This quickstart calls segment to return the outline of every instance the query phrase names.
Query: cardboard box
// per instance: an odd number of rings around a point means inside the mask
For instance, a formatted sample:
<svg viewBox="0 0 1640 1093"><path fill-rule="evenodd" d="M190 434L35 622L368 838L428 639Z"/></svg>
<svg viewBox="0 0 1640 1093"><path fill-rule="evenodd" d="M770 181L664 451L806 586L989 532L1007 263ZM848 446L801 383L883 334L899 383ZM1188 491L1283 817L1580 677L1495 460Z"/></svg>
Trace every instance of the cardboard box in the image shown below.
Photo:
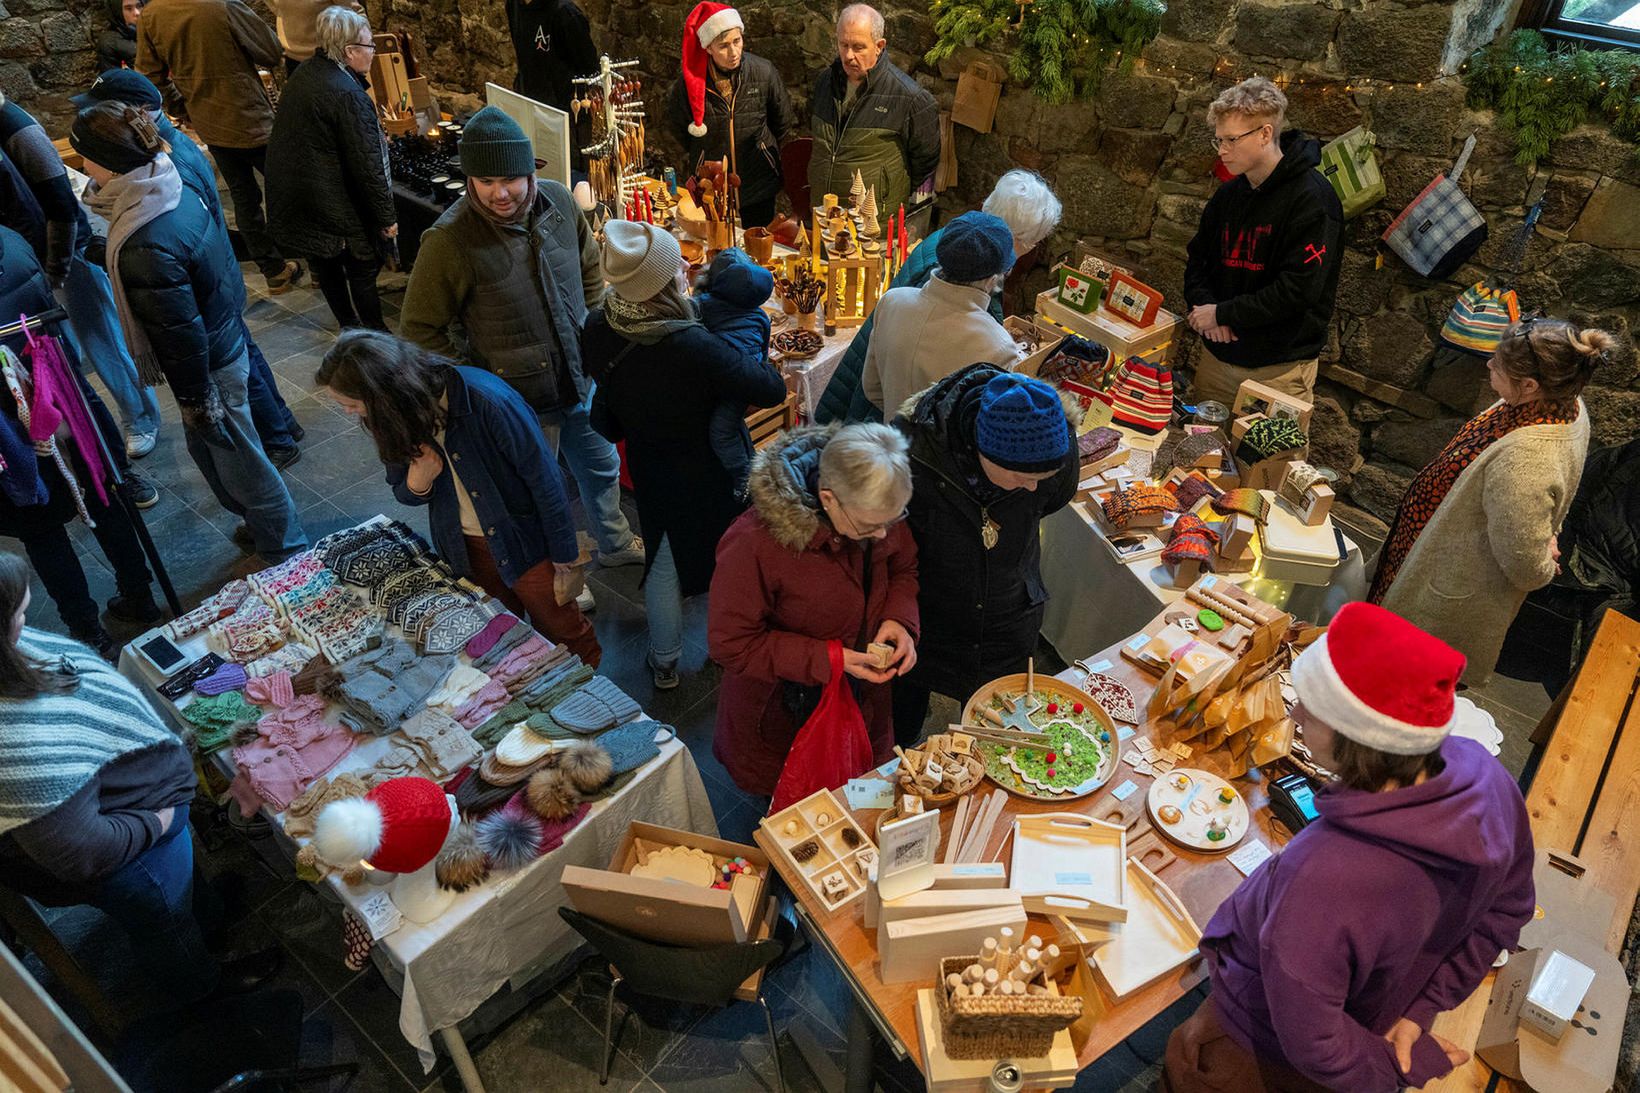
<svg viewBox="0 0 1640 1093"><path fill-rule="evenodd" d="M1545 947L1520 951L1498 972L1474 1052L1485 1063L1510 1078L1524 1082L1537 1093L1586 1093L1610 1089L1616 1070L1629 989L1622 964L1592 939L1568 931L1548 940ZM1553 1042L1525 1020L1525 1008L1539 969L1557 954L1564 954L1594 973L1581 1008L1569 1022L1566 1035Z"/></svg>
<svg viewBox="0 0 1640 1093"><path fill-rule="evenodd" d="M1019 373L1033 376L1037 375L1042 364L1056 350L1066 337L1064 332L1053 327L1035 322L1028 318L1015 315L1004 319L1004 328L1012 335L1024 332L1041 339L1037 349L1028 353L1013 366L1013 370Z"/></svg>
<svg viewBox="0 0 1640 1093"><path fill-rule="evenodd" d="M1272 417L1288 417L1297 420L1301 428L1308 430L1313 408L1313 404L1298 397L1287 394L1254 380L1246 380L1239 387L1231 411L1233 418L1252 413Z"/></svg>
<svg viewBox="0 0 1640 1093"><path fill-rule="evenodd" d="M758 848L656 825L632 822L606 870L566 865L561 881L576 910L636 935L668 944L705 946L741 942L757 935L764 912L768 878L772 871L767 856ZM632 876L630 871L648 852L670 846L698 848L718 858L742 857L757 869L757 877L744 877L729 889L701 888L675 882Z"/></svg>
<svg viewBox="0 0 1640 1093"><path fill-rule="evenodd" d="M1583 1002L1595 978L1594 970L1559 950L1553 950L1537 962L1521 1011L1522 1023L1535 1029L1552 1042L1557 1042L1564 1036L1572 1021L1583 1009Z"/></svg>

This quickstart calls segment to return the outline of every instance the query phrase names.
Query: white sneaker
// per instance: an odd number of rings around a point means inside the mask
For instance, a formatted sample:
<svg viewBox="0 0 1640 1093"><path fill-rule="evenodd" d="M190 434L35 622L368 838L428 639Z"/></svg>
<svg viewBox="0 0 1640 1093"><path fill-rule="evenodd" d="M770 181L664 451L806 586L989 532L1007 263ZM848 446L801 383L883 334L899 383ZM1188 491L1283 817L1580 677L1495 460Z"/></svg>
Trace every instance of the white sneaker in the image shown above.
<svg viewBox="0 0 1640 1093"><path fill-rule="evenodd" d="M583 614L589 614L595 611L596 607L596 603L592 592L590 588L584 588L576 597L576 604Z"/></svg>
<svg viewBox="0 0 1640 1093"><path fill-rule="evenodd" d="M645 564L645 545L640 536L634 535L630 541L629 546L619 551L608 553L599 552L596 563L602 568L612 568Z"/></svg>
<svg viewBox="0 0 1640 1093"><path fill-rule="evenodd" d="M157 432L131 432L126 435L126 451L129 458L136 459L144 457L153 451L157 442Z"/></svg>

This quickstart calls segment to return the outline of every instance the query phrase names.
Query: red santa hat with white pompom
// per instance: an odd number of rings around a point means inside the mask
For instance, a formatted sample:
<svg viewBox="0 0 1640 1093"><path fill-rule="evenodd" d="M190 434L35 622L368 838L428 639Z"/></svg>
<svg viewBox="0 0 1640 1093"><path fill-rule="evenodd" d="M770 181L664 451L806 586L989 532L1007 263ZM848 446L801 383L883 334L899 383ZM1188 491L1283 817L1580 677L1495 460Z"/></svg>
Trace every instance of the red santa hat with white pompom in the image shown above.
<svg viewBox="0 0 1640 1093"><path fill-rule="evenodd" d="M729 30L745 28L737 9L725 4L704 0L695 6L686 19L682 44L682 70L691 121L687 130L692 137L703 137L708 131L704 123L706 82L709 60L706 48L718 37Z"/></svg>

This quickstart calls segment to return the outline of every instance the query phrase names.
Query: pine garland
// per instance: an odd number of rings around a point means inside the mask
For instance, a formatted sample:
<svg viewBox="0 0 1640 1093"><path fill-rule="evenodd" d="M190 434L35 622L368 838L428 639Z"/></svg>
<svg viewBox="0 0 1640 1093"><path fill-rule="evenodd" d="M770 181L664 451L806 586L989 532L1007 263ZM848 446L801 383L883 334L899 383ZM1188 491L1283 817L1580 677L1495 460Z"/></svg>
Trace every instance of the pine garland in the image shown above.
<svg viewBox="0 0 1640 1093"><path fill-rule="evenodd" d="M1115 66L1125 70L1160 32L1165 6L1164 0L1025 0L933 0L938 42L925 56L933 65L965 46L986 46L1017 33L1017 40L1008 64L1011 78L1032 85L1038 96L1055 105L1096 94L1105 72Z"/></svg>
<svg viewBox="0 0 1640 1093"><path fill-rule="evenodd" d="M1472 108L1494 108L1514 132L1517 148L1515 161L1529 168L1546 155L1552 142L1585 122L1592 115L1604 118L1617 138L1640 144L1640 54L1624 50L1593 50L1574 47L1553 48L1536 30L1518 30L1501 43L1475 50L1464 67L1462 75L1469 89L1467 99Z"/></svg>

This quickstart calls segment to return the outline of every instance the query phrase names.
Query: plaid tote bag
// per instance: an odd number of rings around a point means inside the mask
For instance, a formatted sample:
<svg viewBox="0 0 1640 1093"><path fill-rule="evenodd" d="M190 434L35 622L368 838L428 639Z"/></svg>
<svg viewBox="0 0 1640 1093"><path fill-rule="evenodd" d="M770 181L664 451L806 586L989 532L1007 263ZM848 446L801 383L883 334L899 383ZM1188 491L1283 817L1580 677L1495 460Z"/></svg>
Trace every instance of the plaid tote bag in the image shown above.
<svg viewBox="0 0 1640 1093"><path fill-rule="evenodd" d="M1344 217L1349 220L1382 200L1386 193L1386 188L1374 151L1376 136L1363 127L1358 126L1326 144L1321 151L1321 161L1316 169L1329 181L1341 201Z"/></svg>
<svg viewBox="0 0 1640 1093"><path fill-rule="evenodd" d="M1458 186L1458 182L1477 141L1471 133L1450 175L1438 175L1401 213L1383 234L1382 240L1418 274L1440 280L1455 270L1482 245L1488 235L1485 219Z"/></svg>

